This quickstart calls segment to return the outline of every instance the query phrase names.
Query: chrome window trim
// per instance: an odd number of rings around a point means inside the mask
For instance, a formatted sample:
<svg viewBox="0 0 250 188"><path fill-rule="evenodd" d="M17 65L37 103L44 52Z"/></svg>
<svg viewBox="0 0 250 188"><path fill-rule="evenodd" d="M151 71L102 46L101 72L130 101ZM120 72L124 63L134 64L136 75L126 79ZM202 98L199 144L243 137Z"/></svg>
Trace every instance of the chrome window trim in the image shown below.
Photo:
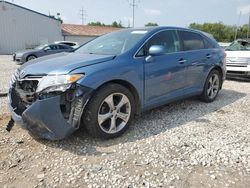
<svg viewBox="0 0 250 188"><path fill-rule="evenodd" d="M157 34L161 32L168 31L176 31L177 33L178 38L181 43L180 35L179 37L178 31L184 31L194 33L199 35L203 38L202 39L205 37L207 37L208 39L208 37L204 35L204 36L198 32L194 31L190 30L192 31L187 30L177 29L164 29L159 31L158 31L148 38L138 49L133 56L134 59L145 58L145 56L137 57L136 56L136 55L147 42L153 37ZM205 49L192 50L184 51L172 52L171 54L179 53L188 52L193 52L203 50L215 49L217 48L203 48ZM204 46L205 47L205 43ZM203 42L204 44L204 41Z"/></svg>

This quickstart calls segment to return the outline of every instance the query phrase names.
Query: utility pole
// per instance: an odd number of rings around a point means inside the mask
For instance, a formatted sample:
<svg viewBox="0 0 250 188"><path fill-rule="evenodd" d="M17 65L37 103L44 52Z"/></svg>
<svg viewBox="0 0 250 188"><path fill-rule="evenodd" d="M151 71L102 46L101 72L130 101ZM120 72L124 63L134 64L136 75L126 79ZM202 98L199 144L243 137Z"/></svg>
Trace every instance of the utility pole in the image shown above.
<svg viewBox="0 0 250 188"><path fill-rule="evenodd" d="M135 25L135 8L138 7L137 1L139 0L132 0L132 2L130 4L131 8L132 6L133 12L133 22L132 27L136 26Z"/></svg>
<svg viewBox="0 0 250 188"><path fill-rule="evenodd" d="M86 15L86 10L82 7L81 11L80 9L80 13L82 24L83 26L84 24L86 19L87 13Z"/></svg>
<svg viewBox="0 0 250 188"><path fill-rule="evenodd" d="M247 36L247 40L249 38L250 30L250 11L249 13L249 20L248 27Z"/></svg>
<svg viewBox="0 0 250 188"><path fill-rule="evenodd" d="M235 36L234 38L236 41L237 37L238 31L238 26L239 26L242 13L241 11L238 19L238 22L236 26Z"/></svg>

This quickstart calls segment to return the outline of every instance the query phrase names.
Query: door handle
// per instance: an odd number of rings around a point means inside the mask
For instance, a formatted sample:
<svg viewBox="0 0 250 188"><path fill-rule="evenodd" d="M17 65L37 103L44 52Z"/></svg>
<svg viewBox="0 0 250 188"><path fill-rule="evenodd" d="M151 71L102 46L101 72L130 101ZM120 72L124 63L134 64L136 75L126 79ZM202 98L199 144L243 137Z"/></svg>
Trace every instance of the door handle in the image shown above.
<svg viewBox="0 0 250 188"><path fill-rule="evenodd" d="M190 65L194 66L198 66L199 64L199 62L195 62Z"/></svg>
<svg viewBox="0 0 250 188"><path fill-rule="evenodd" d="M203 66L207 63L195 62L190 65L194 66Z"/></svg>
<svg viewBox="0 0 250 188"><path fill-rule="evenodd" d="M180 64L183 64L188 61L182 58L178 61Z"/></svg>
<svg viewBox="0 0 250 188"><path fill-rule="evenodd" d="M211 54L207 54L206 57L207 59L208 57L208 59L212 57L212 55Z"/></svg>

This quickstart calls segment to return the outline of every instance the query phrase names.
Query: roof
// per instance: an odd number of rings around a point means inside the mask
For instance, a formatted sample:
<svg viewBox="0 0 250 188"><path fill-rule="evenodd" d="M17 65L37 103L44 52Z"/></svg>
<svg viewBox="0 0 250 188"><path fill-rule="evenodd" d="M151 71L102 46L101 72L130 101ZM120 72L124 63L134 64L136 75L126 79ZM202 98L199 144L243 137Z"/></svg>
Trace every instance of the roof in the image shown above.
<svg viewBox="0 0 250 188"><path fill-rule="evenodd" d="M20 6L16 4L12 3L2 0L0 0L0 3L3 3L18 7L19 8L32 12L39 15L44 16L51 19L58 21L62 22L61 21L61 20L54 18L49 16L35 11L24 7Z"/></svg>
<svg viewBox="0 0 250 188"><path fill-rule="evenodd" d="M66 24L62 24L62 32L64 36L99 36L115 31L120 30L120 28L111 27L105 26L94 26L84 25Z"/></svg>

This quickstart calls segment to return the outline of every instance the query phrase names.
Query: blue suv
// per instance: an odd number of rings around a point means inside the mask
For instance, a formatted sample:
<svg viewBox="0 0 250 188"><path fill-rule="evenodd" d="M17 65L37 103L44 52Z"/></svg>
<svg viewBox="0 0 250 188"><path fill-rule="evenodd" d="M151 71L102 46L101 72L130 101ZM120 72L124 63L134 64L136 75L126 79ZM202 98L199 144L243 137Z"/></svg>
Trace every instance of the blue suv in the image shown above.
<svg viewBox="0 0 250 188"><path fill-rule="evenodd" d="M107 139L119 136L127 129L133 117L144 111L181 99L193 96L199 96L203 101L208 102L214 101L222 87L225 76L225 54L214 39L209 34L194 30L174 27L154 27L152 28L125 29L102 36L84 45L72 53L61 53L33 60L22 66L16 71L12 78L8 97L13 120L28 130L30 134L40 138L55 140L62 139L76 131L80 126L84 126L91 136Z"/></svg>

